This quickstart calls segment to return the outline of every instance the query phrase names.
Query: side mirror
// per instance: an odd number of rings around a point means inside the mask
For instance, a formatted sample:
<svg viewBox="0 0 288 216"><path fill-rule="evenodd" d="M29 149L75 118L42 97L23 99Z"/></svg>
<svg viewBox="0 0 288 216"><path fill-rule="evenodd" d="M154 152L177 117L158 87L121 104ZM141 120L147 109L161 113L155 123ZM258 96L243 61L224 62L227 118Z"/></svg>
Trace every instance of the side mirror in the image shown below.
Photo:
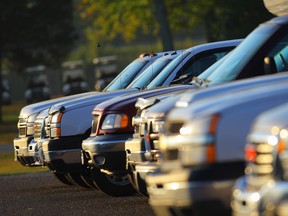
<svg viewBox="0 0 288 216"><path fill-rule="evenodd" d="M275 60L273 57L265 57L264 60L264 74L272 74L277 73L277 70Z"/></svg>

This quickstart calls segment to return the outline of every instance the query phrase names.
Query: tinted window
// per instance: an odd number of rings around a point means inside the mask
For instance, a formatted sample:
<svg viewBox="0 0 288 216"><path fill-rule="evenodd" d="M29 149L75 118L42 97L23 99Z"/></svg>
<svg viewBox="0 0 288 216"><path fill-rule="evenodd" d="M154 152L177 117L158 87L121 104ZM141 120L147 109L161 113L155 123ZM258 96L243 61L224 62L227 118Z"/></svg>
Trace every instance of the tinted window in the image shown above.
<svg viewBox="0 0 288 216"><path fill-rule="evenodd" d="M122 89L126 88L138 74L141 70L149 61L141 60L142 61L136 60L138 61L134 61L127 66L115 79L111 81L109 85L103 90L105 91L110 91Z"/></svg>
<svg viewBox="0 0 288 216"><path fill-rule="evenodd" d="M167 76L162 76L162 71L151 83L150 83L147 88L153 88L162 85L171 73L176 67L177 66L182 63L183 60L189 58L189 60L182 66L180 70L175 73L175 77L173 79L172 83L186 83L192 80L193 77L197 77L208 68L213 64L226 55L229 51L233 49L234 47L228 47L226 48L216 49L203 52L196 55L192 53L188 52L184 53L176 58L167 68L171 68L173 70L168 74L167 72ZM176 66L172 68L170 65L174 65ZM177 63L173 64L177 59Z"/></svg>
<svg viewBox="0 0 288 216"><path fill-rule="evenodd" d="M166 58L162 58L158 59L146 69L142 73L142 74L137 77L128 87L129 88L137 88L141 89L146 87L160 72L164 67L170 63L172 59Z"/></svg>
<svg viewBox="0 0 288 216"><path fill-rule="evenodd" d="M170 75L179 64L191 53L189 52L183 52L185 53L181 54L177 57L166 67L161 72L147 87L148 88L154 88L162 85L163 83Z"/></svg>
<svg viewBox="0 0 288 216"><path fill-rule="evenodd" d="M249 34L246 38L238 47L233 50L229 56L208 78L209 85L213 85L230 81L237 79L250 77L264 74L263 67L264 63L264 56L269 55L268 51L271 51L271 48L269 50L261 48L271 37L277 29L274 25L262 25ZM245 72L243 74L243 70L249 63L255 65ZM270 47L277 47L277 44L269 43ZM266 47L268 46L266 43Z"/></svg>

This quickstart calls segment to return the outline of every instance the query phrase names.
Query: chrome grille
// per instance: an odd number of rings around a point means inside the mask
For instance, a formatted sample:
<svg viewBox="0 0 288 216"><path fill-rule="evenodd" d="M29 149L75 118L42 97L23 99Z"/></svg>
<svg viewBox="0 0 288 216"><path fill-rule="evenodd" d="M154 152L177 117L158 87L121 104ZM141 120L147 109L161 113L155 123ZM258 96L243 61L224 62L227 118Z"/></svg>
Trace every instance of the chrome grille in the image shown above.
<svg viewBox="0 0 288 216"><path fill-rule="evenodd" d="M273 165L274 161L273 154L273 146L270 145L266 143L255 143L255 142L251 144L254 145L256 150L256 157L255 162L251 164L252 172L253 175L262 175L260 176L267 175L271 175L273 171Z"/></svg>
<svg viewBox="0 0 288 216"><path fill-rule="evenodd" d="M144 136L145 130L147 130L147 123L141 123L143 124L139 124L139 136L142 137Z"/></svg>
<svg viewBox="0 0 288 216"><path fill-rule="evenodd" d="M19 118L19 123L27 123L27 119L25 118Z"/></svg>
<svg viewBox="0 0 288 216"><path fill-rule="evenodd" d="M26 128L19 128L19 136L21 137L22 136L26 136Z"/></svg>
<svg viewBox="0 0 288 216"><path fill-rule="evenodd" d="M21 137L26 136L27 126L27 118L19 118L18 125L19 137Z"/></svg>
<svg viewBox="0 0 288 216"><path fill-rule="evenodd" d="M169 149L165 151L165 154L163 151L163 154L166 162L167 161L173 161L178 159L178 151L179 153L178 149Z"/></svg>
<svg viewBox="0 0 288 216"><path fill-rule="evenodd" d="M179 132L184 123L182 122L169 122L167 125L167 132L170 134L179 134Z"/></svg>
<svg viewBox="0 0 288 216"><path fill-rule="evenodd" d="M52 118L52 116L50 115L46 118L45 119L45 126L44 124L45 132L45 136L50 137L50 130L51 126L50 128L51 123L50 125Z"/></svg>

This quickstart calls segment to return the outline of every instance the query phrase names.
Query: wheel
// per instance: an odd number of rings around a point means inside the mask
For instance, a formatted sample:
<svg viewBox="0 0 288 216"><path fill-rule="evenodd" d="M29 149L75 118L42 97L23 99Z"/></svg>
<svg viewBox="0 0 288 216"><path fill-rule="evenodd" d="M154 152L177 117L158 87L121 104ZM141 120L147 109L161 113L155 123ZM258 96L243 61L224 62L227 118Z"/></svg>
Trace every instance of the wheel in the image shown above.
<svg viewBox="0 0 288 216"><path fill-rule="evenodd" d="M85 183L86 184L90 187L90 188L99 190L97 186L95 184L90 174L83 174L79 176L81 177L81 178Z"/></svg>
<svg viewBox="0 0 288 216"><path fill-rule="evenodd" d="M130 196L136 193L136 191L133 187L131 183L127 174L123 175L117 175L107 174L102 172L98 169L95 169L91 170L92 177L95 184L99 189L99 190L108 195L116 197L125 196Z"/></svg>
<svg viewBox="0 0 288 216"><path fill-rule="evenodd" d="M27 165L23 160L21 157L17 156L17 161L23 166L27 167Z"/></svg>
<svg viewBox="0 0 288 216"><path fill-rule="evenodd" d="M138 180L138 182L135 178L133 174L133 171L131 170L135 170L135 166L134 168L130 167L129 168L128 175L129 181L130 179L131 184L133 187L138 193L147 197L149 196L147 191L146 182L142 179L139 177Z"/></svg>
<svg viewBox="0 0 288 216"><path fill-rule="evenodd" d="M67 176L63 174L55 173L56 172L53 173L56 178L61 182L67 185L74 185L70 178Z"/></svg>
<svg viewBox="0 0 288 216"><path fill-rule="evenodd" d="M80 186L87 189L91 189L91 186L84 181L83 179L84 177L79 174L72 173L68 173L68 175L76 185Z"/></svg>

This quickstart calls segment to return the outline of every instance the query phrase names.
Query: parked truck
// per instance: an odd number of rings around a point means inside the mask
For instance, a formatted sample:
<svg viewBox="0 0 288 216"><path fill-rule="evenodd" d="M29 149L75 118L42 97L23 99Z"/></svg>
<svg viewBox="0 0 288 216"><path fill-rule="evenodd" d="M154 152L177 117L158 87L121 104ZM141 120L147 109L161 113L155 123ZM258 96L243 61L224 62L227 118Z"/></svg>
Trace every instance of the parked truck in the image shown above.
<svg viewBox="0 0 288 216"><path fill-rule="evenodd" d="M288 169L287 165L288 157L288 150L287 146L288 142L288 132L287 115L288 103L284 104L260 114L255 121L251 130L247 138L247 143L245 147L245 156L246 160L245 175L237 180L232 193L231 207L232 207L234 216L263 215L272 215L283 216L288 214L288 181Z"/></svg>
<svg viewBox="0 0 288 216"><path fill-rule="evenodd" d="M159 143L162 158L159 171L146 176L145 180L147 184L147 188L149 196L149 201L157 215L179 215L184 214L209 215L213 214L220 215L230 215L231 211L230 206L230 201L232 189L236 179L244 174L245 161L244 160L244 147L246 142L246 138L250 130L252 124L258 114L262 112L287 102L288 98L286 93L288 89L286 82L263 85L236 92L219 95L214 98L211 97L206 100L201 100L186 107L177 107L172 109L169 113L166 120L164 133L160 136Z"/></svg>
<svg viewBox="0 0 288 216"><path fill-rule="evenodd" d="M164 131L166 118L169 111L174 107L186 106L189 104L195 103L201 100L209 100L209 98L217 97L226 93L233 94L236 92L245 90L249 88L261 87L268 84L288 82L288 78L287 73L276 75L269 75L236 81L225 85L221 85L201 90L201 92L195 92L195 90L190 90L183 94L178 94L172 97L162 100L158 98L147 99L139 98L136 104L138 108L137 115L133 118L135 132L132 138L126 141L125 145L126 155L127 156L126 165L127 170L133 185L141 194L148 195L146 185L145 178L148 174L159 170L159 163L161 163L161 153L159 143L159 135Z"/></svg>
<svg viewBox="0 0 288 216"><path fill-rule="evenodd" d="M27 166L31 166L38 165L39 162L35 163L35 159L37 160L28 150L28 145L32 142L34 134L34 122L37 117L39 117L38 122L44 121L42 124L37 124L36 126L42 127L35 130L42 133L41 134L41 138L45 138L47 136L44 129L45 125L43 116L37 116L40 112L59 102L63 102L67 100L80 99L86 98L86 96L98 96L99 92L95 91L91 91L91 92L73 95L58 98L31 104L26 106L22 108L19 114L17 127L19 132L17 137L15 137L13 142L14 144L15 160L18 160L22 165ZM104 92L113 91L119 89L124 89L129 83L146 69L155 59L159 58L163 54L151 54L153 55L148 54L141 54L138 58L133 61L105 88ZM35 147L36 144L33 140L33 144L29 148L31 152ZM40 135L36 135L39 137Z"/></svg>
<svg viewBox="0 0 288 216"><path fill-rule="evenodd" d="M89 138L85 139L82 143L84 165L89 165L93 180L100 190L107 194L114 196L122 196L131 195L130 191L134 192L127 175L126 164L125 141L133 135L132 117L136 114L135 103L139 97L145 98L158 96L163 97L187 89L196 88L189 83L193 77L199 76L204 70L223 57L242 41L240 40L230 40L198 45L186 50L161 71L150 83L148 82L151 76L151 73L144 74L147 76L139 79L141 86L147 86L148 90L144 90L138 93L131 94L108 100L94 107L92 114L94 118L92 132ZM164 88L158 86L166 86L172 83L180 83L189 85L184 85L172 86Z"/></svg>
<svg viewBox="0 0 288 216"><path fill-rule="evenodd" d="M126 94L139 91L138 82L136 82L135 87L130 86L134 81L130 84L125 81L125 77L129 77L131 79L127 69L121 76L117 76L118 83L114 82L110 85L102 92L90 97L81 98L77 100L71 100L55 104L49 108L48 115L42 119L43 124L37 125L41 128L45 128L45 131L39 140L31 144L32 151L41 149L42 153L34 153L38 161L42 158L37 156L44 154L44 159L39 163L45 165L54 173L64 176L68 176L76 181L80 182L80 186L85 185L90 178L90 174L86 172L86 167L81 165L81 144L83 139L89 137L91 130L92 115L91 114L93 107L102 102L115 97ZM148 67L138 76L136 76L135 81L144 74L151 72L155 73L155 77L173 58L183 51L175 51L160 53L145 57L141 57L135 64L141 63L145 58L154 59L153 63ZM128 88L121 88L117 90L112 88L120 85ZM36 148L37 144L41 145L41 148ZM89 183L87 187L91 187ZM111 87L113 90L109 91Z"/></svg>

